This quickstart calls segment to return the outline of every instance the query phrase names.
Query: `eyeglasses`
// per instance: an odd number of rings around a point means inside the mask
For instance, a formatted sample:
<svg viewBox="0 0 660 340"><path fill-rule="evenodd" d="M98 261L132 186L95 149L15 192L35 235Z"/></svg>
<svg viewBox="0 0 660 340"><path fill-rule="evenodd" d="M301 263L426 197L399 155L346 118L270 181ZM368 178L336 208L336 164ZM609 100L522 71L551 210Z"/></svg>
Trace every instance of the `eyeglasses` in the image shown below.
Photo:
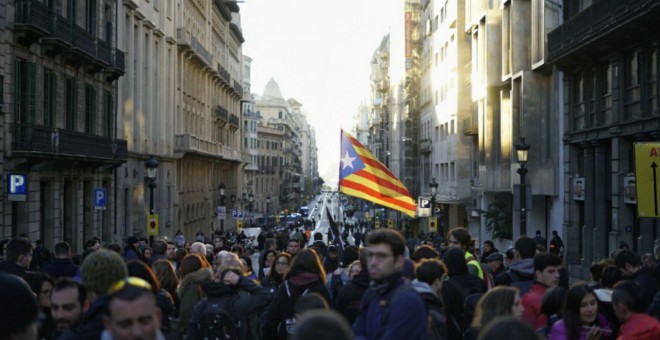
<svg viewBox="0 0 660 340"><path fill-rule="evenodd" d="M276 262L276 265L287 266L290 264L287 262Z"/></svg>
<svg viewBox="0 0 660 340"><path fill-rule="evenodd" d="M108 295L112 295L124 289L127 285L130 286L140 288L151 291L152 289L151 285L146 281L140 278L136 277L129 277L119 281L112 285L108 291Z"/></svg>
<svg viewBox="0 0 660 340"><path fill-rule="evenodd" d="M367 255L368 259L372 259L383 260L391 256L393 256L393 254L384 253L380 252L368 252Z"/></svg>

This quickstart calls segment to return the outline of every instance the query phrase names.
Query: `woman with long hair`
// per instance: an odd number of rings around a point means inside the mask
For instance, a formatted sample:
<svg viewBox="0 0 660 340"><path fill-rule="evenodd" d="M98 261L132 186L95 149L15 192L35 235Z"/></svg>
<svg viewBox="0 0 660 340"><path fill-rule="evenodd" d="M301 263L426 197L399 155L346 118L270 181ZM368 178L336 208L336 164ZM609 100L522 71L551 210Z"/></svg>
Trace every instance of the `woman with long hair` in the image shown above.
<svg viewBox="0 0 660 340"><path fill-rule="evenodd" d="M176 290L179 284L179 280L176 274L173 264L168 260L162 259L157 261L152 264L152 268L156 277L160 283L162 289L168 292L172 297L174 301L174 315L177 316L179 304L178 295L176 294Z"/></svg>
<svg viewBox="0 0 660 340"><path fill-rule="evenodd" d="M590 287L583 283L579 283L570 288L567 293L562 314L562 319L556 322L551 329L549 336L549 340L560 340L609 339L611 335L611 328L606 318L602 315L598 313L598 302L595 293Z"/></svg>
<svg viewBox="0 0 660 340"><path fill-rule="evenodd" d="M157 306L158 306L162 313L162 319L161 323L163 330L168 331L170 326L170 317L172 317L175 309L174 301L169 292L162 288L160 283L152 269L145 263L139 260L131 260L126 263L129 276L141 278L150 284L153 292L156 297Z"/></svg>
<svg viewBox="0 0 660 340"><path fill-rule="evenodd" d="M277 292L278 289L284 280L284 276L289 269L291 262L291 255L287 253L284 252L277 254L275 258L272 263L271 267L267 275L262 280L262 286L269 289L273 293Z"/></svg>
<svg viewBox="0 0 660 340"><path fill-rule="evenodd" d="M475 314L470 327L465 333L463 339L477 339L480 330L484 328L489 322L498 317L503 317L512 316L517 318L521 317L524 308L520 302L520 296L519 291L516 287L498 286L487 292L480 298L475 310Z"/></svg>
<svg viewBox="0 0 660 340"><path fill-rule="evenodd" d="M295 317L293 308L299 297L312 292L319 293L328 302L330 298L328 290L326 286L326 274L315 251L307 249L302 249L293 260L289 269L285 274L284 281L280 286L275 295L272 303L266 312L263 330L264 339L285 339L295 332Z"/></svg>
<svg viewBox="0 0 660 340"><path fill-rule="evenodd" d="M192 253L185 256L181 262L180 272L181 276L180 284L176 291L180 302L179 308L180 328L182 334L186 334L189 321L194 307L196 303L206 296L201 288L204 284L213 280L214 274L206 259L196 253Z"/></svg>
<svg viewBox="0 0 660 340"><path fill-rule="evenodd" d="M277 252L273 249L269 249L265 251L265 255L263 256L261 260L260 267L258 268L262 268L258 274L258 278L263 281L265 277L269 272L277 256Z"/></svg>

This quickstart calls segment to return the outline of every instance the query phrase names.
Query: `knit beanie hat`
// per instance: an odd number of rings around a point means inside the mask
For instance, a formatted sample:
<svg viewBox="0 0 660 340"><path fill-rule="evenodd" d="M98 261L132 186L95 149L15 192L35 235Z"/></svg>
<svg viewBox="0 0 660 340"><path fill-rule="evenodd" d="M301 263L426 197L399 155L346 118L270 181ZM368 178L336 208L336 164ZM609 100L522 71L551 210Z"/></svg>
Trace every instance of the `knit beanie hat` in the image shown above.
<svg viewBox="0 0 660 340"><path fill-rule="evenodd" d="M24 280L16 276L4 273L0 273L0 307L0 335L0 339L11 338L11 336L23 331L33 323L37 321L39 310L37 302L31 290Z"/></svg>
<svg viewBox="0 0 660 340"><path fill-rule="evenodd" d="M112 285L118 281L128 277L126 264L118 253L105 249L100 249L86 257L81 266L81 276L83 285L90 291L100 295L106 293Z"/></svg>

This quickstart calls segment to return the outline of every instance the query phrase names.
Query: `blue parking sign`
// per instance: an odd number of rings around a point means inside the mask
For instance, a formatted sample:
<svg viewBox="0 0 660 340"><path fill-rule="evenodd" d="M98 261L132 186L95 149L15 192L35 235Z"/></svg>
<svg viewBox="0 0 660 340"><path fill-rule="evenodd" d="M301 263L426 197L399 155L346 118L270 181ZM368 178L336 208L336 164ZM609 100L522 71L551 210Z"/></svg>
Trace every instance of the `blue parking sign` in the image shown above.
<svg viewBox="0 0 660 340"><path fill-rule="evenodd" d="M7 199L10 201L27 201L28 183L28 176L25 174L8 174L7 179Z"/></svg>
<svg viewBox="0 0 660 340"><path fill-rule="evenodd" d="M107 205L107 189L103 188L95 188L94 191L94 209L97 210L105 210Z"/></svg>

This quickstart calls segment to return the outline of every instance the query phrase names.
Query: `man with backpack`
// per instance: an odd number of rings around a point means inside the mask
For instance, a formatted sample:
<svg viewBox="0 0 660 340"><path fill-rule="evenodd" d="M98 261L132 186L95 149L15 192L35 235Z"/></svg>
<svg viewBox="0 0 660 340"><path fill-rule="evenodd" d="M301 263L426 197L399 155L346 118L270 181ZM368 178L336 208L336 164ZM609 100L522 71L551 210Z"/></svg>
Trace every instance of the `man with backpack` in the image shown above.
<svg viewBox="0 0 660 340"><path fill-rule="evenodd" d="M428 323L425 304L420 296L410 285L406 283L402 275L404 256L405 241L402 235L396 231L382 228L369 233L367 240L368 250L367 254L368 262L368 270L373 284L365 293L362 302L361 310L353 326L356 340L367 339L371 340L378 339L384 340L391 339L426 339Z"/></svg>
<svg viewBox="0 0 660 340"><path fill-rule="evenodd" d="M251 280L243 276L239 268L228 268L216 276L216 281L204 285L203 289L207 297L195 305L187 333L187 339L249 339L250 327L249 322L270 303L272 296L268 289L263 288Z"/></svg>
<svg viewBox="0 0 660 340"><path fill-rule="evenodd" d="M423 259L416 265L415 272L416 279L412 283L413 288L420 294L426 305L429 319L428 339L431 340L447 339L446 319L442 303L439 297L447 269L443 263L437 259Z"/></svg>
<svg viewBox="0 0 660 340"><path fill-rule="evenodd" d="M495 285L498 286L500 285L511 286L518 288L522 297L530 288L535 277L534 266L534 258L536 251L536 245L535 240L527 236L522 236L515 241L514 250L514 260L507 271L499 275L495 276Z"/></svg>

